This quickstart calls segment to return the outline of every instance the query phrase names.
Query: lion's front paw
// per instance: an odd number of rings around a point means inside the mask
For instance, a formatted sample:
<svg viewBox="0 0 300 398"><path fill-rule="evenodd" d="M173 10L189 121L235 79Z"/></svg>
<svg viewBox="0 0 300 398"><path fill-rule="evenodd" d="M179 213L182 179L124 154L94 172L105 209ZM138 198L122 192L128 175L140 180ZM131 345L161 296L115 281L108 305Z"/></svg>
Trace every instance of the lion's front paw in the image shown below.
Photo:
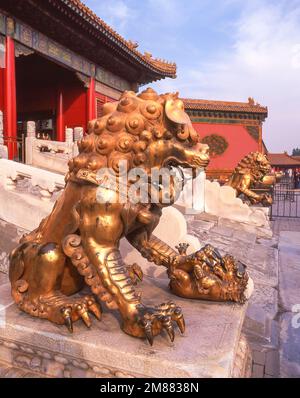
<svg viewBox="0 0 300 398"><path fill-rule="evenodd" d="M175 322L178 326L181 332L184 333L185 329L185 322L181 308L172 302L164 303L154 308L141 305L137 307L138 312L134 323L124 321L123 330L130 335L137 337L146 337L151 346L153 342L155 336L161 333L162 329L166 331L171 341L174 342L175 335L173 323Z"/></svg>
<svg viewBox="0 0 300 398"><path fill-rule="evenodd" d="M261 195L261 202L263 205L264 206L271 206L273 202L272 196L266 193Z"/></svg>

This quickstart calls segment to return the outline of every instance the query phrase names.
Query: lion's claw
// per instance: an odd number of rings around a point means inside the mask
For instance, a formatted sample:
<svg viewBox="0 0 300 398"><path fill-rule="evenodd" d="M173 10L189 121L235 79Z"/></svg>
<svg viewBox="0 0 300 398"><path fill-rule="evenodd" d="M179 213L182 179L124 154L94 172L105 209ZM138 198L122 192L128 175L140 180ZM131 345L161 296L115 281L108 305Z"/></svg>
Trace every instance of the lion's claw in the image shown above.
<svg viewBox="0 0 300 398"><path fill-rule="evenodd" d="M175 338L175 334L174 329L172 322L175 321L179 328L181 333L184 333L185 329L185 323L181 308L177 306L173 303L169 302L152 309L144 308L145 312L140 322L143 329L146 337L151 346L153 345L154 336L158 334L161 330L165 330L170 338L171 342L173 342Z"/></svg>
<svg viewBox="0 0 300 398"><path fill-rule="evenodd" d="M87 304L88 304L89 311L97 318L95 319L101 320L102 313L99 304L96 303L95 300L89 300Z"/></svg>
<svg viewBox="0 0 300 398"><path fill-rule="evenodd" d="M185 331L185 322L184 317L182 311L180 307L176 307L172 316L172 320L174 320L177 324L179 328L181 333L183 334Z"/></svg>
<svg viewBox="0 0 300 398"><path fill-rule="evenodd" d="M91 328L92 322L89 313L91 313L99 320L101 319L102 311L100 305L96 302L94 298L89 296L78 298L72 301L67 302L61 307L60 312L63 319L63 322L71 334L73 331L73 323L81 318L87 328Z"/></svg>
<svg viewBox="0 0 300 398"><path fill-rule="evenodd" d="M64 322L66 326L70 333L73 333L73 324L71 316L72 310L73 309L70 307L65 308L64 306L61 310L62 316L64 320Z"/></svg>
<svg viewBox="0 0 300 398"><path fill-rule="evenodd" d="M148 341L151 346L153 345L153 340L154 338L152 328L152 321L149 319L145 319L142 321L142 325L144 329L145 335Z"/></svg>
<svg viewBox="0 0 300 398"><path fill-rule="evenodd" d="M82 304L78 304L75 306L77 314L80 316L87 327L90 328L92 324L87 309L86 305Z"/></svg>
<svg viewBox="0 0 300 398"><path fill-rule="evenodd" d="M130 278L134 284L137 284L138 281L142 281L143 279L143 272L141 268L138 264L134 263L135 264L129 265L126 267Z"/></svg>
<svg viewBox="0 0 300 398"><path fill-rule="evenodd" d="M172 343L174 341L175 337L174 329L172 324L172 320L171 317L167 316L165 316L164 318L163 316L162 323L163 327L166 331Z"/></svg>

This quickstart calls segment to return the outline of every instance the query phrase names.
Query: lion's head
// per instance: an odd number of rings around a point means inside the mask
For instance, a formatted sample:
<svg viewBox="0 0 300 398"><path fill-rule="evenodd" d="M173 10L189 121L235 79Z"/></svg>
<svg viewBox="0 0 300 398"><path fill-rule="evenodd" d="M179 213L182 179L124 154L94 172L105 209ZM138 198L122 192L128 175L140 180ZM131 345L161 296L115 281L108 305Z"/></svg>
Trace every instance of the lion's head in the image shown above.
<svg viewBox="0 0 300 398"><path fill-rule="evenodd" d="M69 162L69 175L75 177L78 172L83 169L96 172L103 167L111 168L118 174L120 161L126 160L128 169L136 167L143 167L149 174L152 168L171 167L179 167L197 169L206 167L209 161L208 146L200 143L198 134L193 128L189 116L185 113L183 102L178 98L178 94L172 94L158 95L153 89L149 88L139 94L129 91L125 91L118 102L105 104L103 110L103 117L89 123L88 133L78 145L80 154Z"/></svg>
<svg viewBox="0 0 300 398"><path fill-rule="evenodd" d="M250 173L252 178L254 182L258 182L262 180L271 170L271 166L266 156L260 152L251 152L242 159L237 166L234 173Z"/></svg>

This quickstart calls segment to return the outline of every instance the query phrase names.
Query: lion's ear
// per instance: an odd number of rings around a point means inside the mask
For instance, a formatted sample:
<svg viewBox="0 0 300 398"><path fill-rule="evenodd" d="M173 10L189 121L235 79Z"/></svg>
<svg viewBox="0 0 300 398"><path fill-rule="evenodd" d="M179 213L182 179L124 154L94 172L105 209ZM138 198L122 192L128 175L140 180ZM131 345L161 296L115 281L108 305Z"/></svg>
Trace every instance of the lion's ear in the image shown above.
<svg viewBox="0 0 300 398"><path fill-rule="evenodd" d="M182 101L181 100L171 99L167 99L165 105L165 111L167 118L171 121L175 123L184 125L186 124L190 124L191 122L189 117L185 111L184 110L184 105Z"/></svg>

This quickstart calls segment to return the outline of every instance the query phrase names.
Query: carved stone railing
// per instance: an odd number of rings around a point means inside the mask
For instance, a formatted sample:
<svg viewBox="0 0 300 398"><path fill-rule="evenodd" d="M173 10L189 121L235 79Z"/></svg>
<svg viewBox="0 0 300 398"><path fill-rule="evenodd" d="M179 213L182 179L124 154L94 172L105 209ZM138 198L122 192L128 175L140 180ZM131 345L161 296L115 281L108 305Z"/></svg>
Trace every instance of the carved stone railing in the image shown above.
<svg viewBox="0 0 300 398"><path fill-rule="evenodd" d="M83 135L83 128L78 127L74 129L66 128L66 133L65 131L66 138L65 142L52 141L36 138L35 123L33 122L27 122L27 135L25 147L26 155L26 164L53 171L59 173L64 174L67 172L69 160L78 154L77 141L81 139Z"/></svg>
<svg viewBox="0 0 300 398"><path fill-rule="evenodd" d="M20 163L5 159L0 159L0 183L5 189L10 190L15 189L17 185L17 181L24 178L29 179L33 187L37 186L40 188L41 192L46 191L50 194L56 191L63 189L64 185L64 176L59 174L44 170Z"/></svg>
<svg viewBox="0 0 300 398"><path fill-rule="evenodd" d="M7 146L4 145L4 141L3 126L3 113L0 109L0 159L7 159L8 157L8 150Z"/></svg>
<svg viewBox="0 0 300 398"><path fill-rule="evenodd" d="M57 197L65 184L63 175L5 159L0 159L0 218L13 224L29 230L38 225L41 219L49 214Z"/></svg>
<svg viewBox="0 0 300 398"><path fill-rule="evenodd" d="M50 141L38 139L34 137L26 137L26 164L31 165L49 170L63 174L67 172L69 160L74 157L78 153L77 148L77 143L71 142L62 142ZM47 151L43 151L43 148L47 148Z"/></svg>

